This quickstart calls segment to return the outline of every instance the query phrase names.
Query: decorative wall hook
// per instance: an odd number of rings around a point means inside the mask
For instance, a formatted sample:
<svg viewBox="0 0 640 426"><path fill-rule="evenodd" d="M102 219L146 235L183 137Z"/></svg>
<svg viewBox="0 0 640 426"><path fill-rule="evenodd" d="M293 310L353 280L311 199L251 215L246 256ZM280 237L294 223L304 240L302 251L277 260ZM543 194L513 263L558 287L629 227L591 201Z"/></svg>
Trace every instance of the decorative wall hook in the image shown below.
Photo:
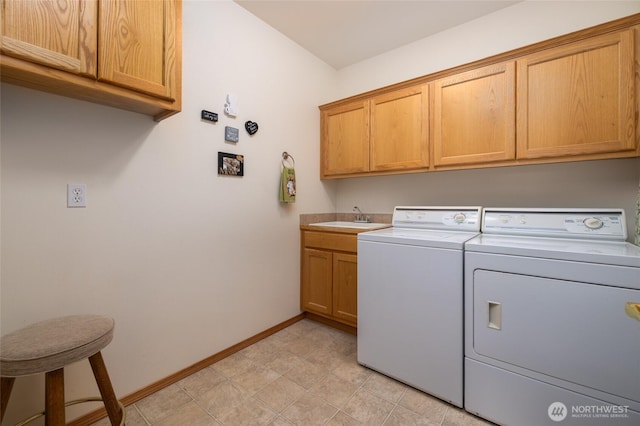
<svg viewBox="0 0 640 426"><path fill-rule="evenodd" d="M295 167L295 158L285 151L282 154L282 163L283 167L287 167L287 165L285 165L285 162L289 162L290 167Z"/></svg>

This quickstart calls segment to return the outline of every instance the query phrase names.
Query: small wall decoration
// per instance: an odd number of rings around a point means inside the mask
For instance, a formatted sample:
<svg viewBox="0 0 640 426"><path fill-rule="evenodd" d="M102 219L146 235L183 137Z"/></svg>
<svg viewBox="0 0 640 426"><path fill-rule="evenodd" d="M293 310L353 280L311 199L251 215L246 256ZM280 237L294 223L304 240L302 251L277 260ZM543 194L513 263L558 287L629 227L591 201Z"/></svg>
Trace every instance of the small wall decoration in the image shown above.
<svg viewBox="0 0 640 426"><path fill-rule="evenodd" d="M217 122L218 120L218 114L210 111L205 110L201 110L201 119L204 120L213 122Z"/></svg>
<svg viewBox="0 0 640 426"><path fill-rule="evenodd" d="M218 175L244 176L244 156L230 153L218 152Z"/></svg>
<svg viewBox="0 0 640 426"><path fill-rule="evenodd" d="M258 130L258 124L255 122L251 121L247 121L245 124L245 128L249 135L254 135Z"/></svg>
<svg viewBox="0 0 640 426"><path fill-rule="evenodd" d="M225 126L225 141L237 143L239 139L239 129L228 126Z"/></svg>
<svg viewBox="0 0 640 426"><path fill-rule="evenodd" d="M226 97L226 101L224 106L224 110L227 115L231 117L235 117L238 113L238 98L236 94L229 93Z"/></svg>

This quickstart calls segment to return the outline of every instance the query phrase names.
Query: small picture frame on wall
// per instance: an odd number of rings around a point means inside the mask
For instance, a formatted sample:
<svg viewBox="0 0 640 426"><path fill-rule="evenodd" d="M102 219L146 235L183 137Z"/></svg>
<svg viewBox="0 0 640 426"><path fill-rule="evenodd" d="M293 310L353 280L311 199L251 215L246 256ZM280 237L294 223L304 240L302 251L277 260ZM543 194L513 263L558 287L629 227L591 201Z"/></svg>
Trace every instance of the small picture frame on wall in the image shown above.
<svg viewBox="0 0 640 426"><path fill-rule="evenodd" d="M230 153L218 152L218 175L239 176L244 176L244 156Z"/></svg>

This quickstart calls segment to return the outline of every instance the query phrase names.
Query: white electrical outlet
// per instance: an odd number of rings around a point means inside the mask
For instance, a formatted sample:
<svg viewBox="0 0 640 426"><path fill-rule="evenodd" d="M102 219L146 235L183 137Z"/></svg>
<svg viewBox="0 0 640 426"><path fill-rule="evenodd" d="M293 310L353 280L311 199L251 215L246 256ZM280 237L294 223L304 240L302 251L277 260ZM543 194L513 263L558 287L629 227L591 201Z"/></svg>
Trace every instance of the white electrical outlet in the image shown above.
<svg viewBox="0 0 640 426"><path fill-rule="evenodd" d="M86 184L67 184L67 207L86 207L87 204L86 199Z"/></svg>

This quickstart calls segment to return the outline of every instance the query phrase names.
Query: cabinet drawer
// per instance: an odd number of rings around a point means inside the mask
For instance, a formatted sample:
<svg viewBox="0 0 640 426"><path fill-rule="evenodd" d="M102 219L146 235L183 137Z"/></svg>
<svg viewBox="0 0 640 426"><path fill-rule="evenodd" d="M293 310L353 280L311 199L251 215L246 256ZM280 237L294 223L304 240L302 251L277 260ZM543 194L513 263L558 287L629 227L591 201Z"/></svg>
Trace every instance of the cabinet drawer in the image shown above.
<svg viewBox="0 0 640 426"><path fill-rule="evenodd" d="M303 246L338 251L343 251L357 253L357 236L355 235L332 233L325 232L305 231L303 237Z"/></svg>

